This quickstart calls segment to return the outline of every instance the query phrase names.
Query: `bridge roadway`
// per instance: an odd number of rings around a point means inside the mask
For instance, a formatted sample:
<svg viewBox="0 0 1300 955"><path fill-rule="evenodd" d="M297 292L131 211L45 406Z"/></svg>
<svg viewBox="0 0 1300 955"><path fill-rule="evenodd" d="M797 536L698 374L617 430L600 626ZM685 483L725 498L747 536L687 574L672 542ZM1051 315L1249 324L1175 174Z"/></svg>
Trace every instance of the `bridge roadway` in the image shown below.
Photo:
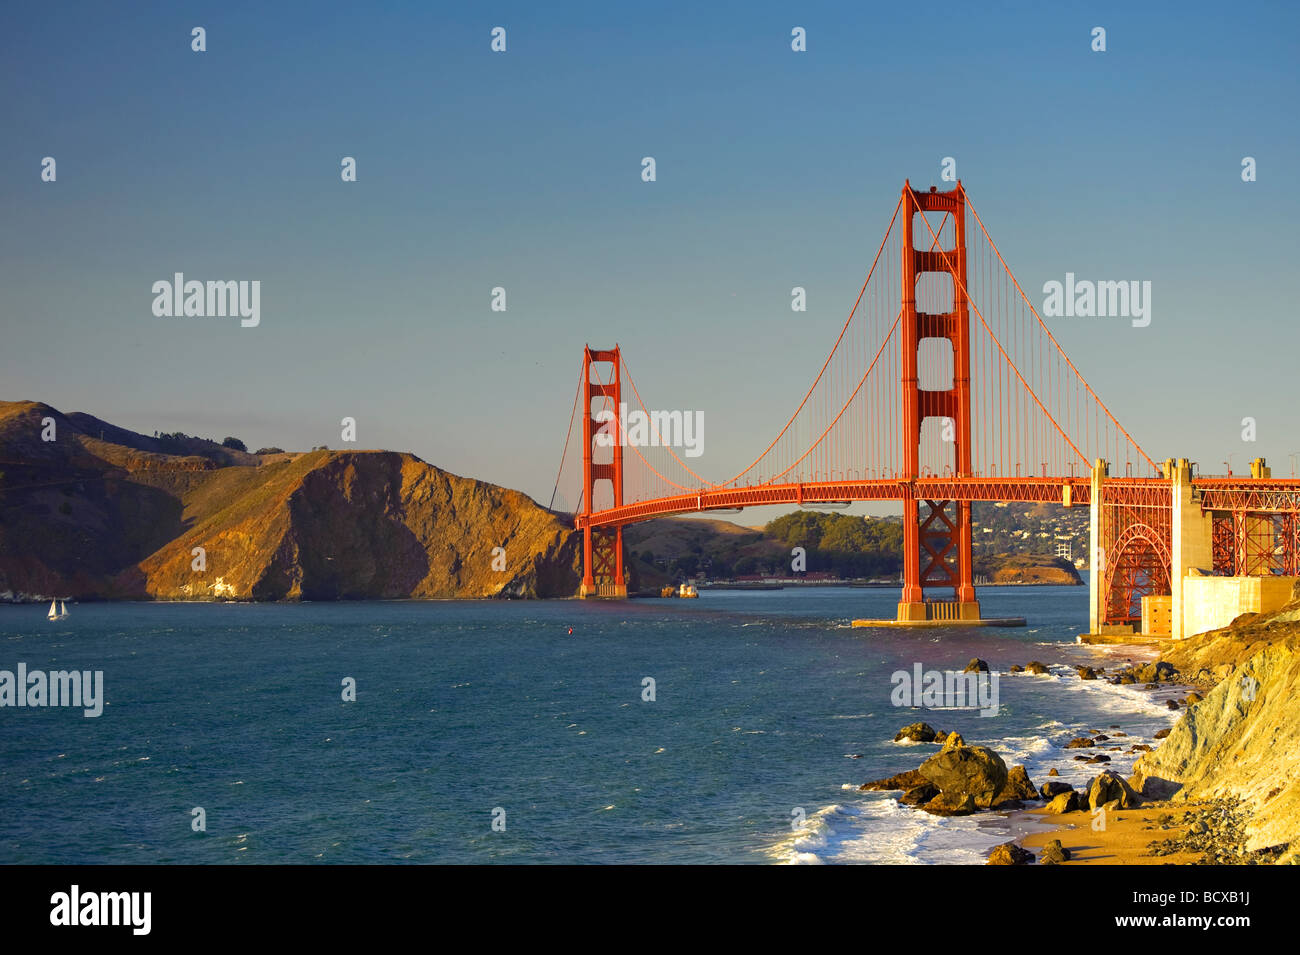
<svg viewBox="0 0 1300 955"><path fill-rule="evenodd" d="M1069 506L1088 506L1091 502L1091 481L1086 477L951 478L879 479L757 485L750 487L699 490L575 515L576 527L610 527L681 514L772 505L798 506L851 501L901 501L910 496L916 500L1054 503ZM1246 511L1258 513L1300 513L1300 479L1255 479L1243 477L1194 478L1192 483L1204 511ZM1107 503L1152 504L1155 491L1170 488L1170 480L1163 478L1106 477Z"/></svg>

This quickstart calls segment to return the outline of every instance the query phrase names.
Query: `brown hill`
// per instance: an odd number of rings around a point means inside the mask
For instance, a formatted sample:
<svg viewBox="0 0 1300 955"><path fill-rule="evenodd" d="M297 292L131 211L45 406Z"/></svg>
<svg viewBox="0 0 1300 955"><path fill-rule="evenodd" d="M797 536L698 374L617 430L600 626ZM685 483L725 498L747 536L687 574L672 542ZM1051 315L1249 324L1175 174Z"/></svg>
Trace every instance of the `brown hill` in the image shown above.
<svg viewBox="0 0 1300 955"><path fill-rule="evenodd" d="M991 583L1002 584L1082 585L1082 580L1072 563L1062 558L1033 554L1004 554L974 557L972 564L975 574L987 577Z"/></svg>
<svg viewBox="0 0 1300 955"><path fill-rule="evenodd" d="M410 597L569 596L578 588L579 539L567 522L521 493L447 473L409 454L379 451L327 451L259 456L199 443L200 454L180 456L158 451L156 441L85 415L66 415L38 402L0 402L0 597L215 599L330 599ZM54 420L56 441L41 440L44 419Z"/></svg>

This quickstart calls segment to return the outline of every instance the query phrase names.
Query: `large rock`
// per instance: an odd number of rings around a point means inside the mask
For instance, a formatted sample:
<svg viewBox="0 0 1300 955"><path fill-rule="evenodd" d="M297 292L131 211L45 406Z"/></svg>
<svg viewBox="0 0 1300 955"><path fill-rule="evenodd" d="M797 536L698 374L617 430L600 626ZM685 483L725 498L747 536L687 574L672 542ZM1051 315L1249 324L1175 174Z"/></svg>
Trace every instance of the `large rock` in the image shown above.
<svg viewBox="0 0 1300 955"><path fill-rule="evenodd" d="M1081 680L1097 680L1097 670L1090 666L1077 666L1076 671Z"/></svg>
<svg viewBox="0 0 1300 955"><path fill-rule="evenodd" d="M898 731L894 738L894 742L905 740L916 742L931 742L935 740L936 730L926 722L917 722L904 727Z"/></svg>
<svg viewBox="0 0 1300 955"><path fill-rule="evenodd" d="M995 805L1004 801L1015 800L1039 800L1039 793L1030 779L1024 765L1015 765L1008 772L1006 781L995 799Z"/></svg>
<svg viewBox="0 0 1300 955"><path fill-rule="evenodd" d="M956 731L952 731L947 733L942 742L943 744L940 752L944 752L964 746L964 738Z"/></svg>
<svg viewBox="0 0 1300 955"><path fill-rule="evenodd" d="M1068 792L1073 790L1073 786L1063 781L1056 780L1046 782L1039 788L1039 793L1042 799L1046 800L1050 800L1061 793Z"/></svg>
<svg viewBox="0 0 1300 955"><path fill-rule="evenodd" d="M935 815L946 816L968 815L974 813L977 807L971 794L941 793L921 807L927 812Z"/></svg>
<svg viewBox="0 0 1300 955"><path fill-rule="evenodd" d="M1026 672L1038 675L1048 674L1048 669L1045 664L1035 660L1027 663L1024 668Z"/></svg>
<svg viewBox="0 0 1300 955"><path fill-rule="evenodd" d="M1091 810L1117 800L1120 808L1127 809L1135 808L1141 804L1141 797L1122 777L1109 770L1103 772L1093 780L1088 790L1088 805Z"/></svg>
<svg viewBox="0 0 1300 955"><path fill-rule="evenodd" d="M860 791L909 790L928 782L927 778L922 775L916 770L908 770L886 778L865 783L859 787Z"/></svg>
<svg viewBox="0 0 1300 955"><path fill-rule="evenodd" d="M1048 865L1062 864L1071 858L1070 851L1064 847L1060 839L1052 839L1044 846L1040 858L1041 864Z"/></svg>
<svg viewBox="0 0 1300 955"><path fill-rule="evenodd" d="M1027 865L1033 863L1034 857L1032 853L1013 842L1008 842L995 847L992 851L986 864L991 865Z"/></svg>
<svg viewBox="0 0 1300 955"><path fill-rule="evenodd" d="M939 795L940 791L934 784L926 782L909 790L897 800L902 805L921 806Z"/></svg>
<svg viewBox="0 0 1300 955"><path fill-rule="evenodd" d="M1046 806L1046 811L1051 814L1061 814L1076 811L1080 809L1078 793L1072 790L1060 793L1052 798Z"/></svg>
<svg viewBox="0 0 1300 955"><path fill-rule="evenodd" d="M1068 749L1075 748L1089 748L1095 745L1094 740L1090 737L1076 737L1066 744L1064 748Z"/></svg>
<svg viewBox="0 0 1300 955"><path fill-rule="evenodd" d="M1154 662L1134 669L1133 674L1137 682L1146 683L1153 683L1168 682L1174 679L1177 674L1173 665L1164 661Z"/></svg>
<svg viewBox="0 0 1300 955"><path fill-rule="evenodd" d="M925 761L918 770L927 780L938 786L944 795L970 795L978 808L989 808L1007 781L1008 773L1004 762L998 754L986 747L957 746L943 751Z"/></svg>
<svg viewBox="0 0 1300 955"><path fill-rule="evenodd" d="M979 658L972 658L962 672L989 672L989 667L986 661Z"/></svg>

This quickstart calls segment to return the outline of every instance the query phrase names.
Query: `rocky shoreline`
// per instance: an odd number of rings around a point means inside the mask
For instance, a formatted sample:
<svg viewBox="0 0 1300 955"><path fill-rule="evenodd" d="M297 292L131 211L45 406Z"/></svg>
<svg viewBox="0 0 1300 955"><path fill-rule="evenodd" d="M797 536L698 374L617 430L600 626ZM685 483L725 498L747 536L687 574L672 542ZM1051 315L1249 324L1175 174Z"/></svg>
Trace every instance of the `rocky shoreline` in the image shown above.
<svg viewBox="0 0 1300 955"><path fill-rule="evenodd" d="M1157 744L1136 742L1116 724L1072 739L1062 747L1075 760L1100 770L1079 788L1060 779L1054 766L1037 786L1022 765L1008 767L1002 757L989 747L967 744L957 732L947 733L922 722L900 728L894 742L931 743L941 747L917 768L860 785L861 791L896 791L899 804L938 816L959 816L985 812L1022 822L1049 822L1055 829L1021 836L996 846L989 854L988 864L1270 864L1294 859L1293 840L1278 841L1270 834L1262 846L1255 802L1231 794L1193 800L1160 755L1167 747L1181 754L1214 745L1203 727L1194 727L1202 708L1232 670L1221 673L1219 685L1205 680L1206 666L1186 676L1168 659L1123 665L1108 673L1106 667L1075 666L1077 678L1174 692L1165 705L1184 714L1178 724L1153 734ZM1116 752L1139 757L1127 779L1107 766ZM1049 670L1040 660L1010 667L1007 674L1041 675ZM986 672L989 664L975 658L964 672Z"/></svg>

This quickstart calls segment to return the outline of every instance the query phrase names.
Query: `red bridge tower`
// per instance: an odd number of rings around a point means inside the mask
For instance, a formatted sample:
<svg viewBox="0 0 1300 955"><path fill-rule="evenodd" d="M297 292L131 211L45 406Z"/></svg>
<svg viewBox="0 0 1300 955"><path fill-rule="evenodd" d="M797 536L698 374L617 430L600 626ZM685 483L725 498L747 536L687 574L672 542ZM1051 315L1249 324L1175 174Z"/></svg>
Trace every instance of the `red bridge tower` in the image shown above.
<svg viewBox="0 0 1300 955"><path fill-rule="evenodd" d="M957 479L971 476L970 320L966 277L965 194L959 181L951 192L917 192L906 181L903 189L904 237L902 260L901 377L902 400L904 574L898 621L979 619L980 611L973 584L971 564L972 536L970 502L918 500L912 482L918 477L922 425L926 418L942 418L944 444L950 442L954 448L953 471ZM944 339L950 343L953 357L953 386L947 390L922 390L918 377L918 350L923 339ZM917 284L926 273L946 274L951 278L953 305L951 312L934 314L917 311ZM915 249L914 232L916 213L943 212L953 218L955 241L952 249L933 248L924 222L923 249ZM925 599L927 589L951 590L952 599Z"/></svg>
<svg viewBox="0 0 1300 955"><path fill-rule="evenodd" d="M621 354L617 344L613 349L603 350L584 349L582 397L583 443L583 515L587 518L583 530L583 578L580 588L580 597L627 597L627 586L623 564L623 526L592 528L590 523L597 483L608 481L612 488L612 503L604 506L617 508L623 506L623 431L621 395ZM607 381L592 381L593 363L610 363L611 370ZM601 421L592 415L593 401L601 403ZM607 460L596 462L597 448Z"/></svg>

